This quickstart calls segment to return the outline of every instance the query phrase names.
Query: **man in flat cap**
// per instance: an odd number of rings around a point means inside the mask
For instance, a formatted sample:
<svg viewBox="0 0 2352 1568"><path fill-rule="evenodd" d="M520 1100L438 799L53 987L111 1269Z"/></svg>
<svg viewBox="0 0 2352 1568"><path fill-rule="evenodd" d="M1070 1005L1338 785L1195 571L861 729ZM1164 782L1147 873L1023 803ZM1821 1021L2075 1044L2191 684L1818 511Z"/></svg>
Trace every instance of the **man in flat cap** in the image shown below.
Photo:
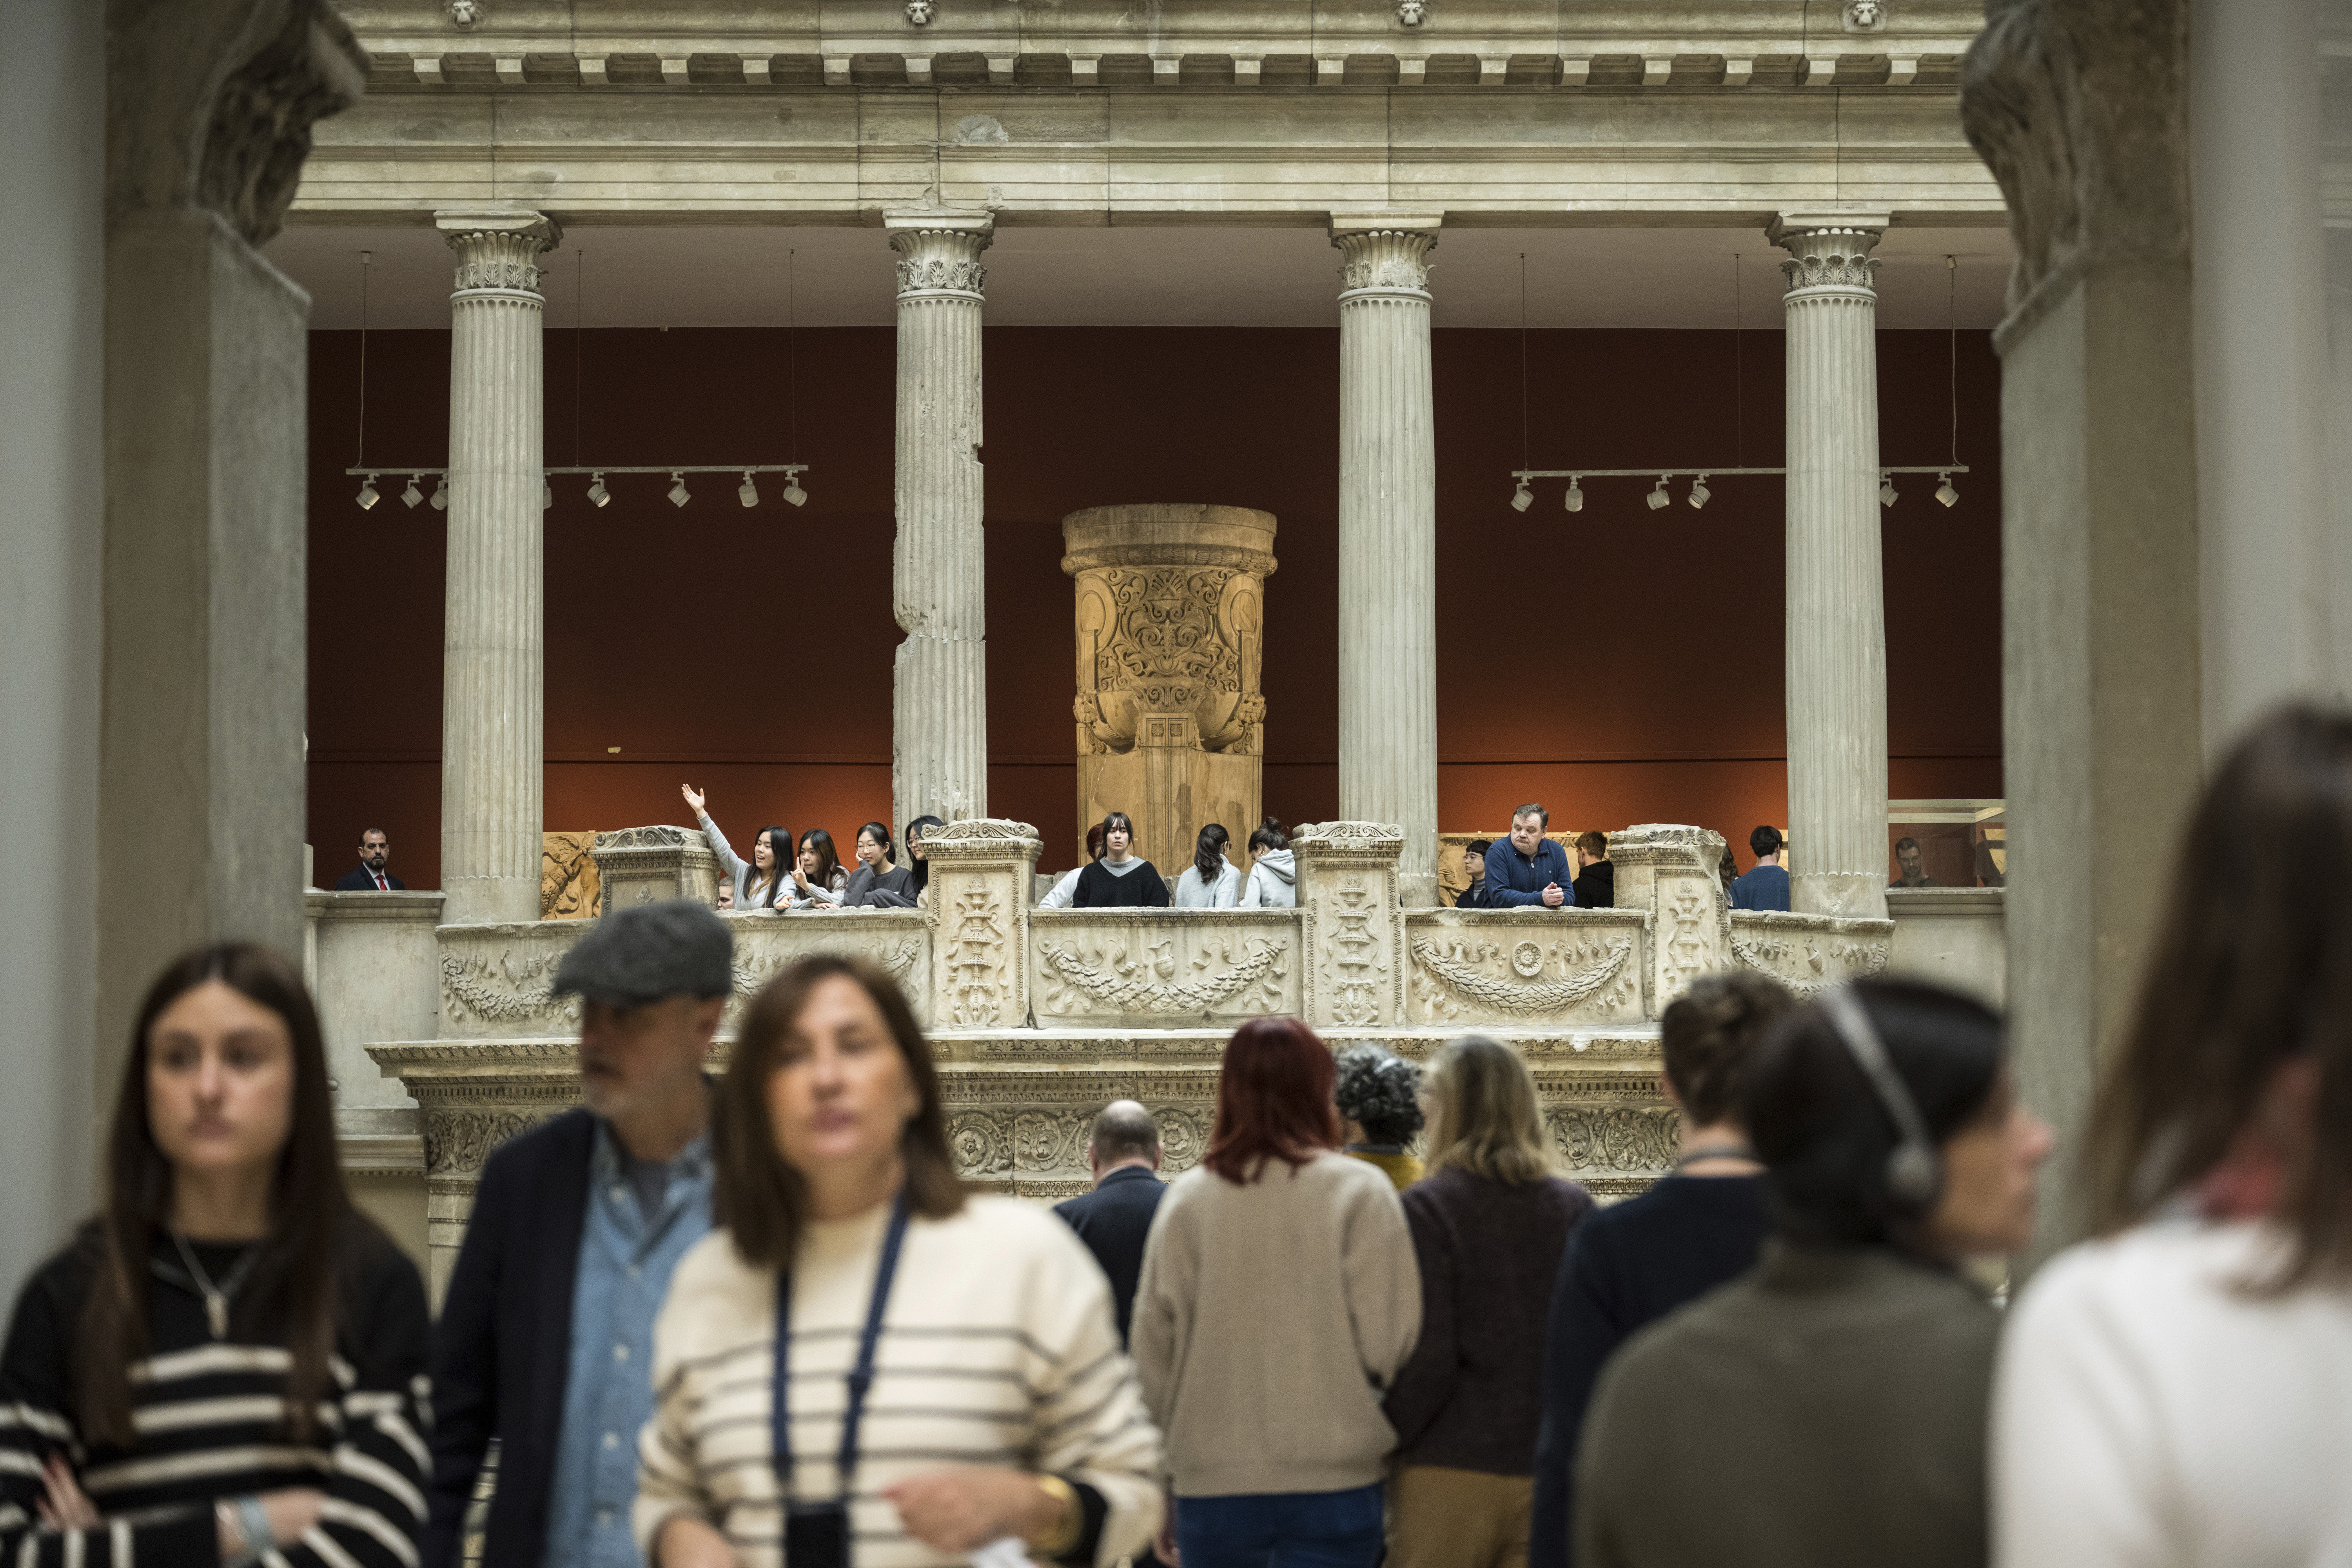
<svg viewBox="0 0 2352 1568"><path fill-rule="evenodd" d="M702 1069L731 985L731 938L724 921L698 902L683 900L619 910L602 918L562 960L551 991L582 997L580 1062L584 1105L505 1143L484 1164L468 1227L436 1328L433 1369L434 1471L425 1568L452 1568L459 1560L463 1521L492 1438L503 1438L483 1550L488 1568L637 1568L629 1520L635 1489L638 1431L650 1415L652 1327L676 1262L711 1226L710 1090Z"/></svg>

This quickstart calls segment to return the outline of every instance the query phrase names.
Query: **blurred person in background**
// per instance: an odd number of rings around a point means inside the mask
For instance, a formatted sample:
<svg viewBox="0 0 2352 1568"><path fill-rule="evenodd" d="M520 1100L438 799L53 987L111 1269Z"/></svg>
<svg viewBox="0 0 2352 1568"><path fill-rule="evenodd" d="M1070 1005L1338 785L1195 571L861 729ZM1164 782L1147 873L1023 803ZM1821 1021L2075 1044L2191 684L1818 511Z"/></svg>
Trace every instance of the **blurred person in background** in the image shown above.
<svg viewBox="0 0 2352 1568"><path fill-rule="evenodd" d="M1997 1561L2008 1568L2311 1568L2352 1563L2352 716L2299 707L2259 724L2221 763L2189 828L2133 1026L2106 1063L2091 1113L2086 1165L2098 1237L2057 1255L2021 1290L2003 1342L1996 1387L1992 1458ZM2230 845L2230 876L2198 875L2204 846Z"/></svg>
<svg viewBox="0 0 2352 1568"><path fill-rule="evenodd" d="M1790 993L1762 974L1742 972L1703 976L1664 1011L1661 1023L1664 1090L1679 1123L1680 1155L1672 1173L1640 1195L1601 1210L1578 1227L1562 1258L1550 1302L1543 1360L1542 1414L1535 1460L1529 1560L1534 1568L1566 1568L1572 1560L1570 1510L1572 1464L1592 1387L1611 1356L1633 1332L1753 1267L1769 1226L1762 1174L1738 1112L1743 1069L1767 1029L1794 1005Z"/></svg>
<svg viewBox="0 0 2352 1568"><path fill-rule="evenodd" d="M1393 1522L1388 1568L1521 1568L1528 1557L1533 1465L1542 1389L1526 1374L1542 1355L1548 1309L1563 1250L1595 1207L1584 1188L1557 1176L1532 1076L1515 1049L1483 1035L1466 1035L1447 1044L1429 1070L1423 1093L1429 1110L1427 1173L1401 1194L1422 1279L1422 1327L1414 1352L1391 1390L1384 1407L1399 1436L1391 1496Z"/></svg>
<svg viewBox="0 0 2352 1568"><path fill-rule="evenodd" d="M1420 1101L1421 1076L1418 1068L1380 1047L1363 1043L1339 1053L1336 1065L1335 1102L1342 1120L1345 1153L1380 1167L1400 1191L1422 1177L1423 1163L1411 1152L1410 1142L1424 1125L1424 1113Z"/></svg>

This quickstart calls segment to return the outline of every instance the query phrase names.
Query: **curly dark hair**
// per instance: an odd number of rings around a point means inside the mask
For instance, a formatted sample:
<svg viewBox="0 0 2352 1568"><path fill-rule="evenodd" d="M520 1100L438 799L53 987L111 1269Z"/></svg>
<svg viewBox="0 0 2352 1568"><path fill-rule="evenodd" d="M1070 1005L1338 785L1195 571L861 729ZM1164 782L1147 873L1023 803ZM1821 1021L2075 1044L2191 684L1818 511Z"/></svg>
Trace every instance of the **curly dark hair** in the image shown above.
<svg viewBox="0 0 2352 1568"><path fill-rule="evenodd" d="M1403 1144L1422 1129L1424 1118L1418 1098L1422 1074L1416 1067L1377 1046L1359 1045L1338 1054L1335 1100L1341 1115L1360 1124L1370 1142Z"/></svg>

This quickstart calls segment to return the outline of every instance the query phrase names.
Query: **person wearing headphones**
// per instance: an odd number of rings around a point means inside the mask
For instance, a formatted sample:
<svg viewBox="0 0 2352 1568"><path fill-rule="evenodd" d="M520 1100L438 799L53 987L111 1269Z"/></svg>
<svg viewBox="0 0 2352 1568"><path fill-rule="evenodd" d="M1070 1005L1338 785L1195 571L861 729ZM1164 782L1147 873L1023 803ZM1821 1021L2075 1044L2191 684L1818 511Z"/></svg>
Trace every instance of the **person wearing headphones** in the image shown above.
<svg viewBox="0 0 2352 1568"><path fill-rule="evenodd" d="M1743 1085L1743 1121L1763 1173L1773 1231L1754 1270L1632 1338L1601 1373L1576 1453L1574 1556L1582 1568L1665 1568L1702 1563L1803 1563L1811 1568L1980 1568L1989 1560L1986 1435L1999 1313L1962 1263L2021 1251L2031 1239L2038 1167L2053 1144L2051 1131L2017 1100L1997 1015L1961 995L1923 984L1874 981L1832 990L1786 1016L1760 1045Z"/></svg>

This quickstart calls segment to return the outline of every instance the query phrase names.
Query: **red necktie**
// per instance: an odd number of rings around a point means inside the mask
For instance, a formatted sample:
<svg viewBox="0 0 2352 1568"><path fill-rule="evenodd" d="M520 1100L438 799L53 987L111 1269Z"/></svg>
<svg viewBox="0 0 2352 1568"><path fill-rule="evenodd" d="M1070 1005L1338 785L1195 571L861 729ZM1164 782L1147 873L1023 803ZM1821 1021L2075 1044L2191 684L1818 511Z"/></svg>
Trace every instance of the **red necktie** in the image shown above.
<svg viewBox="0 0 2352 1568"><path fill-rule="evenodd" d="M383 873L379 871L373 874L378 890L389 890L388 886Z"/></svg>

